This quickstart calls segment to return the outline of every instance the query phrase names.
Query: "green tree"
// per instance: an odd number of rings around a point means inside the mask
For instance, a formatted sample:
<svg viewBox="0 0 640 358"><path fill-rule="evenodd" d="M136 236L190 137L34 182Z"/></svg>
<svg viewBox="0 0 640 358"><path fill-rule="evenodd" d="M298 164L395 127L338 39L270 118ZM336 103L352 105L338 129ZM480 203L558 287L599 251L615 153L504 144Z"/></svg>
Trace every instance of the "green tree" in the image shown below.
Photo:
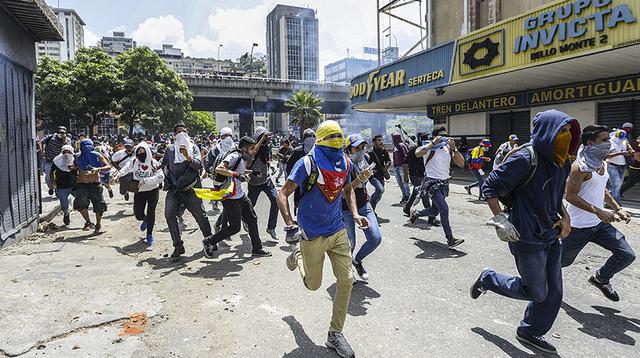
<svg viewBox="0 0 640 358"><path fill-rule="evenodd" d="M36 113L38 117L44 119L44 127L51 130L60 125L69 126L69 120L77 115L77 109L76 102L72 97L73 93L70 89L71 81L71 71L72 67L69 62L62 62L46 57L42 57L39 61L37 66L35 82L35 99Z"/></svg>
<svg viewBox="0 0 640 358"><path fill-rule="evenodd" d="M116 110L122 86L121 72L117 62L104 51L98 48L83 48L76 53L76 57L71 65L69 94L74 102L75 112L80 114L77 118L80 124L90 126L92 135L94 135L94 126L100 124L104 115L112 113Z"/></svg>
<svg viewBox="0 0 640 358"><path fill-rule="evenodd" d="M322 115L320 111L322 102L322 99L315 94L305 90L301 90L293 93L285 102L286 107L291 108L288 112L291 122L299 125L301 138L304 130L315 126L322 120Z"/></svg>
<svg viewBox="0 0 640 358"><path fill-rule="evenodd" d="M215 122L211 113L202 111L190 111L186 116L184 122L192 133L200 132L211 133L217 134L216 122Z"/></svg>
<svg viewBox="0 0 640 358"><path fill-rule="evenodd" d="M172 126L185 119L186 114L190 111L193 100L192 95L185 81L173 71L169 69L165 62L153 51L146 47L142 47L129 50L119 55L117 59L122 69L123 89L119 109L122 118L129 126L129 133L132 134L135 123L140 123L145 129L158 131Z"/></svg>

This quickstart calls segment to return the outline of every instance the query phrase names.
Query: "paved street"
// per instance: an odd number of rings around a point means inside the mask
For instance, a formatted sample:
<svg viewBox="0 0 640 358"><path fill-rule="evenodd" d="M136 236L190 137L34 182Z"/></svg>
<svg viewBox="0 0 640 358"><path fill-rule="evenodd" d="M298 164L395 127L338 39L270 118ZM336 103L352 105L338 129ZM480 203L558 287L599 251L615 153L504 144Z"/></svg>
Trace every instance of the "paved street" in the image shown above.
<svg viewBox="0 0 640 358"><path fill-rule="evenodd" d="M171 242L163 215L164 194L157 209L156 244L147 248L132 212L132 203L111 198L103 226L106 233L94 237L83 232L80 214L73 212L70 228L38 235L0 251L1 276L0 313L0 355L30 357L336 357L324 346L335 286L328 259L323 286L316 292L306 291L298 273L289 272L284 263L289 249L282 241L266 243L274 257L252 260L248 237L243 231L220 249L217 259L205 259L201 252L201 236L188 213L184 233L187 253L180 262L170 262ZM489 215L485 204L471 200L460 185L453 185L450 202L454 234L467 241L456 251L448 250L440 228L430 228L424 220L409 226L397 202L400 195L395 183L389 181L379 212L382 219L383 243L365 262L371 277L368 284L355 284L344 334L360 357L529 357L535 355L515 340L515 329L526 304L489 293L476 301L469 299L468 288L483 267L489 266L503 272L515 273L513 258L491 228L484 225ZM639 357L640 353L640 268L638 261L615 278L614 284L622 298L617 304L607 300L586 281L609 254L591 244L580 255L573 266L564 270L565 296L560 315L548 338L557 346L562 357ZM640 252L640 211L634 210L634 223L621 226L635 250ZM261 232L265 241L267 200L263 195L258 204ZM211 223L217 214L210 210ZM53 223L62 224L61 215Z"/></svg>

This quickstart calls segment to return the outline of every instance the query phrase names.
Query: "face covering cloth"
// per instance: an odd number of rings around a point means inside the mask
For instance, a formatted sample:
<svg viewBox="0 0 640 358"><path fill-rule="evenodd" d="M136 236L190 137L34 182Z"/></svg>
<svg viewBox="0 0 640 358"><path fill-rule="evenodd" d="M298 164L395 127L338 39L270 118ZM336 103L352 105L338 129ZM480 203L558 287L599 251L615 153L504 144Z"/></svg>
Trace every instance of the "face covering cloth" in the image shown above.
<svg viewBox="0 0 640 358"><path fill-rule="evenodd" d="M90 171L93 168L97 168L101 166L99 155L94 149L92 141L88 139L83 139L80 143L80 154L77 159L77 164L80 169L86 172Z"/></svg>
<svg viewBox="0 0 640 358"><path fill-rule="evenodd" d="M560 132L556 137L554 141L554 162L560 166L564 166L569 154L569 149L572 137L570 131Z"/></svg>
<svg viewBox="0 0 640 358"><path fill-rule="evenodd" d="M611 147L609 142L604 142L599 144L595 144L583 147L583 148L578 157L578 163L579 167L582 172L594 172L599 170L603 166L604 160L610 151Z"/></svg>
<svg viewBox="0 0 640 358"><path fill-rule="evenodd" d="M70 171L69 167L73 166L74 162L73 147L70 145L64 145L61 150L61 153L55 157L53 161L56 166L61 170L65 172L69 172ZM62 154L66 151L72 152L70 154Z"/></svg>
<svg viewBox="0 0 640 358"><path fill-rule="evenodd" d="M176 135L176 139L174 144L175 150L174 159L174 163L182 163L187 159L180 152L180 148L183 144L187 148L187 152L190 157L193 157L193 149L190 138L186 132L181 132Z"/></svg>

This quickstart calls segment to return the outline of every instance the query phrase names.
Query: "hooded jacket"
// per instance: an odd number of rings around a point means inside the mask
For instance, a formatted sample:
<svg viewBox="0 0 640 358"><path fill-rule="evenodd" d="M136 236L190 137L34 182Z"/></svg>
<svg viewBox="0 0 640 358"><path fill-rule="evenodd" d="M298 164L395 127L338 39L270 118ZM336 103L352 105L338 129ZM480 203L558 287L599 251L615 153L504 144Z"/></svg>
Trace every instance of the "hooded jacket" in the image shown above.
<svg viewBox="0 0 640 358"><path fill-rule="evenodd" d="M394 167L402 167L406 162L407 157L408 153L408 149L407 145L402 142L402 138L401 134L396 132L392 134L392 139L394 146L393 153L393 157Z"/></svg>
<svg viewBox="0 0 640 358"><path fill-rule="evenodd" d="M164 172L159 167L159 163L153 159L153 154L147 142L141 141L139 145L133 150L136 154L139 148L143 148L147 154L144 162L140 162L135 156L133 160L129 161L125 167L119 171L119 176L123 176L129 173L133 173L133 180L144 180L143 185L139 187L139 192L144 192L153 190L159 187L160 183L164 182Z"/></svg>
<svg viewBox="0 0 640 358"><path fill-rule="evenodd" d="M534 125L531 143L538 157L538 163L536 172L528 184L521 189L514 192L512 210L508 218L520 233L520 241L515 244L520 247L527 247L531 249L548 245L554 242L560 233L560 228L552 228L553 224L559 220L562 209L566 181L571 169L571 161L567 160L562 167L554 162L554 141L561 128L568 124L572 124L571 131L572 138L569 150L569 155L575 155L579 144L580 136L580 126L576 120L563 112L553 110L537 113L533 121ZM482 188L483 194L487 199L510 193L526 178L529 168L531 157L528 150L520 150L511 155L508 159L488 176Z"/></svg>

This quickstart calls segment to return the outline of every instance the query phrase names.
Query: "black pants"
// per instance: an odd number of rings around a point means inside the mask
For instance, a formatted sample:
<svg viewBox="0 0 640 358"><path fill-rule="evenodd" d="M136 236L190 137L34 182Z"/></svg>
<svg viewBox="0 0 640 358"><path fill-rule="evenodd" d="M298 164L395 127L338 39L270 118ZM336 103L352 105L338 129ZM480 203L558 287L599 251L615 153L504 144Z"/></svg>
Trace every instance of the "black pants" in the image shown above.
<svg viewBox="0 0 640 358"><path fill-rule="evenodd" d="M222 202L223 208L223 212L228 223L228 226L223 226L221 230L210 239L210 244L216 244L238 233L241 228L241 222L244 221L248 225L251 242L254 251L262 249L262 244L259 235L257 223L257 216L251 202L246 195L239 199L229 199Z"/></svg>
<svg viewBox="0 0 640 358"><path fill-rule="evenodd" d="M628 172L629 174L627 178L624 181L621 187L620 192L621 195L627 190L635 186L636 183L640 182L640 169L637 169L629 168Z"/></svg>
<svg viewBox="0 0 640 358"><path fill-rule="evenodd" d="M165 208L165 217L170 232L174 247L183 247L183 243L177 218L183 205L192 215L198 224L200 230L205 238L211 236L211 226L203 206L202 200L197 197L192 189L185 191L168 191L166 195Z"/></svg>
<svg viewBox="0 0 640 358"><path fill-rule="evenodd" d="M410 181L413 187L409 200L405 204L403 209L404 213L409 214L412 206L413 206L419 191L423 178L422 176L410 176ZM424 208L428 208L431 206L429 198L425 196L421 198Z"/></svg>
<svg viewBox="0 0 640 358"><path fill-rule="evenodd" d="M157 188L150 191L138 192L134 194L134 201L133 205L134 214L137 220L142 221L146 220L147 224L147 235L152 235L155 222L155 214L156 208L159 198L159 189ZM145 211L145 205L146 207L146 214Z"/></svg>

